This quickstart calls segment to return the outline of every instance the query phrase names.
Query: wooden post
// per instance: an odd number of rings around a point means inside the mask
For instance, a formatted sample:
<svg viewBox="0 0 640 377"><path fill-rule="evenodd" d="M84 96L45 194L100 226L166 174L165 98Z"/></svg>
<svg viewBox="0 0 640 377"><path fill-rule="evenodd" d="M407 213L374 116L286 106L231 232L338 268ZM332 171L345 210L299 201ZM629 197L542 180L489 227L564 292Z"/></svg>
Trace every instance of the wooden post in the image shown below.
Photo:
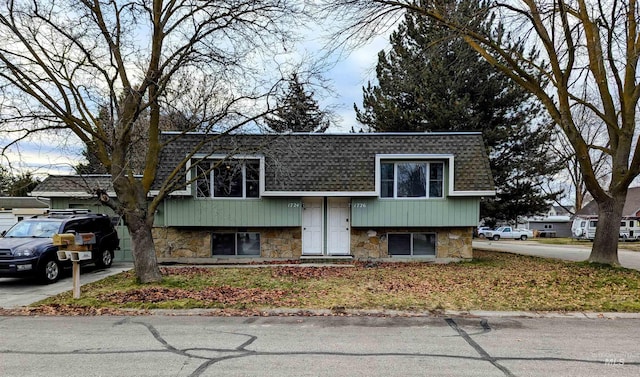
<svg viewBox="0 0 640 377"><path fill-rule="evenodd" d="M73 261L72 264L72 268L73 290L73 298L76 299L80 298L80 265L78 261Z"/></svg>

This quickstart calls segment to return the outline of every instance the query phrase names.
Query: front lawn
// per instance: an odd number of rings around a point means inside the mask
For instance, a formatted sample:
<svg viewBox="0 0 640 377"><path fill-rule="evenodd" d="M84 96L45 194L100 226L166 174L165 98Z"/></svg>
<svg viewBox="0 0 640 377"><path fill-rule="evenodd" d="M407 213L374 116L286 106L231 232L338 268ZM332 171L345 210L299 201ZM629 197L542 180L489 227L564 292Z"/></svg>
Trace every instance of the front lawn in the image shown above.
<svg viewBox="0 0 640 377"><path fill-rule="evenodd" d="M441 264L409 263L382 263L340 267L311 267L275 265L253 268L171 267L163 267L163 284L137 285L132 272L122 273L92 284L82 285L82 298L74 300L69 292L47 299L35 305L40 312L72 311L82 314L83 310L100 313L122 308L139 309L168 309L213 308L231 310L259 310L268 308L325 309L380 309L418 311L452 310L586 311L640 312L640 271L598 266L502 253L475 251L475 258L472 262Z"/></svg>

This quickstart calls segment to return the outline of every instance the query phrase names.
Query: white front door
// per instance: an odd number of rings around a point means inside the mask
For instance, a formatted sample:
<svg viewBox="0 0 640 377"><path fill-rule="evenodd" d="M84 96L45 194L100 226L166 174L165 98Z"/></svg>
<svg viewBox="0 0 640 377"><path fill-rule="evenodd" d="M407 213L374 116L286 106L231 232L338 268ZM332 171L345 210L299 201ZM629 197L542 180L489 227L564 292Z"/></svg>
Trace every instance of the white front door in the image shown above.
<svg viewBox="0 0 640 377"><path fill-rule="evenodd" d="M302 251L303 255L323 255L323 229L324 225L323 212L323 198L303 198L302 223Z"/></svg>
<svg viewBox="0 0 640 377"><path fill-rule="evenodd" d="M328 198L328 206L327 225L328 233L327 242L328 244L327 251L329 255L346 255L350 254L350 215L349 198Z"/></svg>

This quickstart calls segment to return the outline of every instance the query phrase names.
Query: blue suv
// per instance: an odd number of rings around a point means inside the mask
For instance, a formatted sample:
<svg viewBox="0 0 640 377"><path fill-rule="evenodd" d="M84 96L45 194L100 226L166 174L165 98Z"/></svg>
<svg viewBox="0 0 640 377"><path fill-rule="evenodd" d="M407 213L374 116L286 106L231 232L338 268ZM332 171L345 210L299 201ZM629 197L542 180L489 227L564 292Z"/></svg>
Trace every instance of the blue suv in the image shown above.
<svg viewBox="0 0 640 377"><path fill-rule="evenodd" d="M114 250L119 249L119 239L110 217L103 214L93 214L86 211L72 211L51 212L45 217L39 217L26 219L16 224L2 235L0 239L0 277L35 276L42 282L46 284L56 282L60 277L62 269L71 267L71 261L60 261L57 257L58 247L53 245L52 235L59 233L95 233L96 242L92 250L92 259L82 263L95 263L96 267L107 268L111 266L114 256Z"/></svg>

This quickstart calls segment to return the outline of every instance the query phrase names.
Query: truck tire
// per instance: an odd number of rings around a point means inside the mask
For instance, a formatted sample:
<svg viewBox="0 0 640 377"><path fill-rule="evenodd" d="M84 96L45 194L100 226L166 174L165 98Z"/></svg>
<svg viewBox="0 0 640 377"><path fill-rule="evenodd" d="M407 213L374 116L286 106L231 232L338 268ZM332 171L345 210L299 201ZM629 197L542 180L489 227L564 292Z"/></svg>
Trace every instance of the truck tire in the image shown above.
<svg viewBox="0 0 640 377"><path fill-rule="evenodd" d="M525 235L521 235L520 240L525 241L527 240L527 236Z"/></svg>
<svg viewBox="0 0 640 377"><path fill-rule="evenodd" d="M495 235L491 238L495 241L497 241L501 238L500 237L499 235Z"/></svg>

